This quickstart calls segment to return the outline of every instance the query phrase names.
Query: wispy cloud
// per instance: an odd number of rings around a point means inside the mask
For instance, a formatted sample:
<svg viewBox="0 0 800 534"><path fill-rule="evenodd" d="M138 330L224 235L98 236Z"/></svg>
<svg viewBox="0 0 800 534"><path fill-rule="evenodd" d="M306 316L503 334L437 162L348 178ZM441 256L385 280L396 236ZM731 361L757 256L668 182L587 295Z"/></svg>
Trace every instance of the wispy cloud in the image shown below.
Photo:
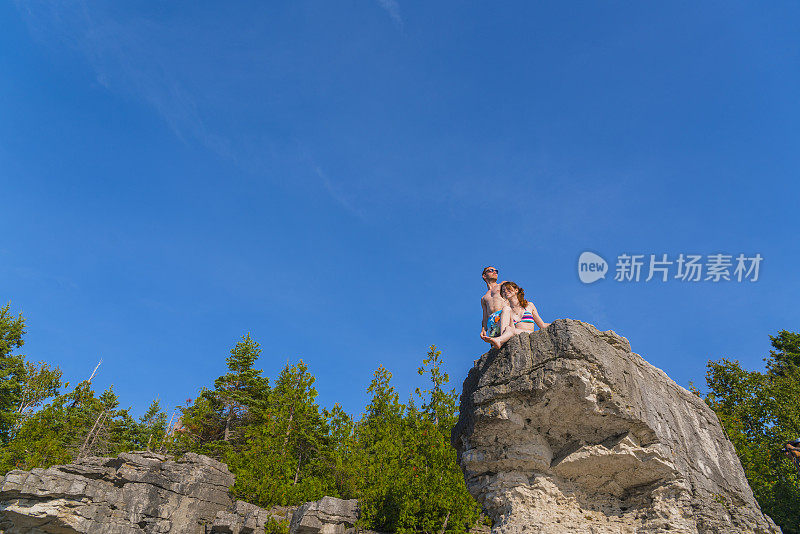
<svg viewBox="0 0 800 534"><path fill-rule="evenodd" d="M90 66L96 83L114 94L151 110L159 116L177 137L187 143L197 143L249 172L265 174L279 158L293 160L292 142L240 132L225 113L229 107L241 111L238 102L232 102L230 96L220 95L218 82L208 83L214 68L222 70L218 77L227 76L225 85L233 85L240 78L248 81L246 69L225 68L229 65L248 64L238 48L215 50L198 36L198 30L182 20L178 22L132 14L119 3L95 3L84 0L16 0L17 9L33 37L55 56L78 55ZM304 170L310 165L314 173L301 173L316 186L324 187L327 194L349 213L363 220L366 210L359 206L337 180L330 178L310 157L303 161L303 150L297 150ZM398 26L403 24L397 0L376 0ZM214 57L197 59L198 49L213 49Z"/></svg>
<svg viewBox="0 0 800 534"><path fill-rule="evenodd" d="M363 210L356 207L351 202L343 193L329 178L325 172L318 166L314 166L315 171L322 181L324 187L331 197L347 211L353 215L363 220L365 218Z"/></svg>
<svg viewBox="0 0 800 534"><path fill-rule="evenodd" d="M378 4L388 13L394 22L399 28L403 28L403 20L400 14L399 5L397 0L377 0Z"/></svg>
<svg viewBox="0 0 800 534"><path fill-rule="evenodd" d="M170 30L146 18L113 16L107 7L82 1L17 0L18 10L26 22L33 36L45 45L58 51L64 47L81 53L94 71L96 81L110 91L145 103L159 114L178 138L184 141L195 139L219 155L236 160L229 141L208 129L199 112L195 97L177 77L165 58L170 57L170 49L164 37L171 34Z"/></svg>

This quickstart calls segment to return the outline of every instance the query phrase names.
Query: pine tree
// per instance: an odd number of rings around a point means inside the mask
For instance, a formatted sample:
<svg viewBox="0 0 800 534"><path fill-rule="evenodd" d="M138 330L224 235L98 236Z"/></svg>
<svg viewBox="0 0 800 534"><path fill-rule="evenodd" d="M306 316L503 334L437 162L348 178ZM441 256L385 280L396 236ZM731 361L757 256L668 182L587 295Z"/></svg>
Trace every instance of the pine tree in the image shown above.
<svg viewBox="0 0 800 534"><path fill-rule="evenodd" d="M352 417L336 402L331 410L324 409L323 414L328 424L330 440L330 447L324 459L332 475L336 492L341 498L348 499L355 498L358 491L358 478L359 466L355 460L357 452L357 444L356 425Z"/></svg>
<svg viewBox="0 0 800 534"><path fill-rule="evenodd" d="M261 352L258 343L247 334L232 348L226 361L228 372L214 380L214 389L202 388L198 396L193 403L181 408L181 422L183 430L174 437L174 442L170 446L172 451L178 454L188 451L211 455L221 460L237 452L245 440L245 432L248 425L252 423L253 414L262 408L267 402L270 395L269 380L261 375L262 371L253 367Z"/></svg>
<svg viewBox="0 0 800 534"><path fill-rule="evenodd" d="M229 456L230 461L241 475L237 475L237 482L232 490L237 497L264 505L278 504L287 505L318 499L336 492L331 466L331 447L327 422L315 401L318 392L313 386L315 379L302 361L294 365L286 365L275 382L268 399L254 411L252 423L246 430L246 442L237 456Z"/></svg>
<svg viewBox="0 0 800 534"><path fill-rule="evenodd" d="M232 439L236 426L240 424L248 409L253 408L264 402L268 388L268 380L260 375L262 371L253 367L260 355L261 350L258 343L251 339L249 332L235 345L226 361L229 372L215 380L215 387L214 394L218 402L222 405L224 422L223 441L228 442Z"/></svg>
<svg viewBox="0 0 800 534"><path fill-rule="evenodd" d="M23 421L12 440L0 450L0 469L4 472L14 468L28 469L72 462L80 457L99 455L112 456L120 452L144 448L137 438L133 420L127 410L120 409L118 398L111 386L97 398L88 381L84 381L65 393L56 395L53 399Z"/></svg>
<svg viewBox="0 0 800 534"><path fill-rule="evenodd" d="M404 493L408 485L407 476L402 467L414 459L405 450L403 420L406 408L399 400L399 395L391 384L392 373L379 365L367 390L372 396L357 427L358 438L358 449L356 460L360 468L359 496L363 523L378 530L389 531L396 530L403 511L402 504L405 500Z"/></svg>
<svg viewBox="0 0 800 534"><path fill-rule="evenodd" d="M144 449L150 451L157 451L161 450L165 442L167 431L167 414L162 410L158 399L154 399L151 403L147 410L140 418L138 422L134 425L137 431L138 442L145 444Z"/></svg>
<svg viewBox="0 0 800 534"><path fill-rule="evenodd" d="M463 532L479 518L479 508L466 489L461 470L456 461L456 453L450 444L450 430L457 420L456 391L445 389L450 377L442 369L441 353L432 345L418 372L429 377L430 389L415 389L416 401L413 396L405 405L399 402L399 396L391 384L391 373L381 366L376 371L368 390L372 397L363 417L357 426L357 443L353 461L361 475L356 493L361 500L363 526L382 531L412 532Z"/></svg>

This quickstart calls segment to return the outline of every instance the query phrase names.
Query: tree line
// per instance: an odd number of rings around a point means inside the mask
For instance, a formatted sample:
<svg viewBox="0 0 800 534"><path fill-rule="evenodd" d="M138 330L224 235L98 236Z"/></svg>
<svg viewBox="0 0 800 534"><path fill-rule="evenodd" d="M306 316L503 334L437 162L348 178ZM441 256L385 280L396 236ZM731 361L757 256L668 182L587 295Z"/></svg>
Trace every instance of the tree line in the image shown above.
<svg viewBox="0 0 800 534"><path fill-rule="evenodd" d="M458 416L456 390L448 387L449 377L443 370L441 351L432 345L418 369L429 386L416 389L404 403L391 383L392 374L381 365L375 372L367 391L370 401L357 421L338 404L329 409L316 404L315 378L302 360L287 364L273 381L255 367L262 350L248 333L235 344L226 360L227 372L179 408L180 418L172 423L156 399L138 420L121 406L112 386L97 396L89 378L73 386L62 380L62 370L43 362L33 363L18 351L24 343L25 321L22 315L12 315L9 304L0 309L0 470L24 469L69 463L82 456L101 455L113 456L123 451L148 450L177 455L190 451L208 455L225 462L236 477L231 496L267 508L273 505L294 505L328 496L360 499L362 527L382 531L442 533L465 531L487 520L467 490L449 436Z"/></svg>

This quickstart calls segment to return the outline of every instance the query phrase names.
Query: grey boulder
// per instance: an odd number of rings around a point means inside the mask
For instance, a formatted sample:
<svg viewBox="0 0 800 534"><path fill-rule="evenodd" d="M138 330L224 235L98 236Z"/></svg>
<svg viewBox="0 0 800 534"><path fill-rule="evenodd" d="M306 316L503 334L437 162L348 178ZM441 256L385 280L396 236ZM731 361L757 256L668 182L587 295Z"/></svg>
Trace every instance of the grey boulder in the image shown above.
<svg viewBox="0 0 800 534"><path fill-rule="evenodd" d="M354 499L346 500L327 496L318 501L308 502L298 508L293 515L290 527L290 534L343 534L352 530L355 525L359 515L358 501Z"/></svg>
<svg viewBox="0 0 800 534"><path fill-rule="evenodd" d="M6 474L0 485L0 531L10 534L51 533L65 534L80 533L130 534L140 533L205 534L218 512L233 506L227 490L235 479L224 464L205 456L188 453L178 460L150 452L121 453L117 458L88 457L71 464L27 471L13 470Z"/></svg>

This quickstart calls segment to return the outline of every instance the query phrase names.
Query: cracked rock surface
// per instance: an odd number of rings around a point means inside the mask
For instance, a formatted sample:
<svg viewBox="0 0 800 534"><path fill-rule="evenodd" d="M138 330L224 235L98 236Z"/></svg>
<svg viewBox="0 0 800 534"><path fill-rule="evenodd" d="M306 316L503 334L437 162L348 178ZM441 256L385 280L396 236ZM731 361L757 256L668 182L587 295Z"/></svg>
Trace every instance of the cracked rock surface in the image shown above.
<svg viewBox="0 0 800 534"><path fill-rule="evenodd" d="M259 507L245 501L237 500L231 509L218 512L209 534L265 534L265 523L270 519L284 522L288 524L292 517L293 512L298 508L294 506L274 506L268 510Z"/></svg>
<svg viewBox="0 0 800 534"><path fill-rule="evenodd" d="M149 452L121 453L117 458L89 457L72 464L28 471L10 471L0 483L0 534L126 534L149 533L182 534L264 534L266 522L270 519L291 523L291 534L342 534L353 531L358 514L357 501L328 497L299 506L275 506L267 510L241 500L232 501L228 491L236 479L225 464L203 455L187 453L176 461L165 455Z"/></svg>
<svg viewBox="0 0 800 534"><path fill-rule="evenodd" d="M299 507L293 514L290 529L290 534L344 534L348 532L354 532L354 527L359 516L358 500L354 499L346 500L327 496L318 501L308 502Z"/></svg>
<svg viewBox="0 0 800 534"><path fill-rule="evenodd" d="M61 534L84 533L133 534L137 533L204 534L210 527L219 511L234 508L227 489L234 483L234 477L224 464L205 456L189 453L174 461L167 456L150 452L121 453L117 458L88 457L71 464L27 471L14 470L7 473L0 486L0 532L16 534L56 533Z"/></svg>
<svg viewBox="0 0 800 534"><path fill-rule="evenodd" d="M781 532L771 519L760 512L732 444L726 437L713 411L698 397L683 388L631 350L628 341L612 331L600 332L594 326L576 320L558 319L544 330L514 336L501 350L492 350L477 360L464 383L458 422L451 434L469 491L493 517L496 532L616 534L695 533L721 534L740 533L776 534Z"/></svg>

